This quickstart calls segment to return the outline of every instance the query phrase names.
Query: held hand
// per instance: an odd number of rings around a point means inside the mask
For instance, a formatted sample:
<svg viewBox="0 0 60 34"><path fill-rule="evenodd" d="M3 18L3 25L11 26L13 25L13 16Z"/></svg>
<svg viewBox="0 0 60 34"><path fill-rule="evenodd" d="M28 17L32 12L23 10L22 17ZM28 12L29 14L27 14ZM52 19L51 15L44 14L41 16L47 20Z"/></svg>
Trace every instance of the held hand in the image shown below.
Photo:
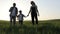
<svg viewBox="0 0 60 34"><path fill-rule="evenodd" d="M26 15L29 16L29 15L30 14Z"/></svg>
<svg viewBox="0 0 60 34"><path fill-rule="evenodd" d="M23 15L23 17L27 18L26 17L28 16Z"/></svg>

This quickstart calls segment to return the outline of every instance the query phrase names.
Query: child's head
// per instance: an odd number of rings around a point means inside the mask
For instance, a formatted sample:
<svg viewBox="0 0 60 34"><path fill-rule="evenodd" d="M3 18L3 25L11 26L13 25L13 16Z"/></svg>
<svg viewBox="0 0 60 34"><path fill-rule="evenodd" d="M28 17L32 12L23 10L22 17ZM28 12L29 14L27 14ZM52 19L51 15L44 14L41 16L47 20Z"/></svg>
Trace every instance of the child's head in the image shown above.
<svg viewBox="0 0 60 34"><path fill-rule="evenodd" d="M21 14L22 12L20 9L19 13Z"/></svg>

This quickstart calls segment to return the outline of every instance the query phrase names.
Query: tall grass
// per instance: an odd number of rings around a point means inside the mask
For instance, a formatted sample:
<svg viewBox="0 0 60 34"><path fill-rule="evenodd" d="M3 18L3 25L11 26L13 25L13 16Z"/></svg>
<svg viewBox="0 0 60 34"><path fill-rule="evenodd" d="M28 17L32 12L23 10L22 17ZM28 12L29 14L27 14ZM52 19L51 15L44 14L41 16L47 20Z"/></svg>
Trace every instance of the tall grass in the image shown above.
<svg viewBox="0 0 60 34"><path fill-rule="evenodd" d="M8 21L0 21L0 34L60 34L60 21L58 20L53 21L55 20L49 20L51 21L39 21L39 24L38 25L34 24L36 25L31 25L33 24L29 21L24 21L24 24L22 25L20 25L17 21L15 27L14 25L10 25L10 22Z"/></svg>

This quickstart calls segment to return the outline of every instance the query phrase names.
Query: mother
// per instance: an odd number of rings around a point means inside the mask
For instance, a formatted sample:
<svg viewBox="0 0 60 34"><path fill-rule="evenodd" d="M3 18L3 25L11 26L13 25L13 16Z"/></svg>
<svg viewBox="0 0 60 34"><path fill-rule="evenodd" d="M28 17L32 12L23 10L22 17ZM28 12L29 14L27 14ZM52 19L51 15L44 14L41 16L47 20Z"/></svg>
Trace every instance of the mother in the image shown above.
<svg viewBox="0 0 60 34"><path fill-rule="evenodd" d="M37 15L37 13L39 17L39 13L36 5L34 1L31 1L31 5L32 5L28 14L28 17L31 11L31 16L33 26L34 24L34 17L36 20L36 24L38 24L38 20Z"/></svg>

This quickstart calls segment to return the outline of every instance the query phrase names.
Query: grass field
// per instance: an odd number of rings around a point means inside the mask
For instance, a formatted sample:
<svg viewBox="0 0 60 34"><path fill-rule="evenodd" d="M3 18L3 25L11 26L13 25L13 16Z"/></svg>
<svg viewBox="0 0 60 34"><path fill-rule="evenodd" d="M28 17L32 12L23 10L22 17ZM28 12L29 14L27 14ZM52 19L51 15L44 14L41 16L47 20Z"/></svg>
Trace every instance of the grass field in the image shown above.
<svg viewBox="0 0 60 34"><path fill-rule="evenodd" d="M21 25L17 22L15 26L11 25L11 27L9 21L4 21L0 20L0 34L60 34L60 20L51 20L39 21L39 24L38 25L34 24L36 25L31 25L33 24L29 21L24 21L24 23L25 24Z"/></svg>

